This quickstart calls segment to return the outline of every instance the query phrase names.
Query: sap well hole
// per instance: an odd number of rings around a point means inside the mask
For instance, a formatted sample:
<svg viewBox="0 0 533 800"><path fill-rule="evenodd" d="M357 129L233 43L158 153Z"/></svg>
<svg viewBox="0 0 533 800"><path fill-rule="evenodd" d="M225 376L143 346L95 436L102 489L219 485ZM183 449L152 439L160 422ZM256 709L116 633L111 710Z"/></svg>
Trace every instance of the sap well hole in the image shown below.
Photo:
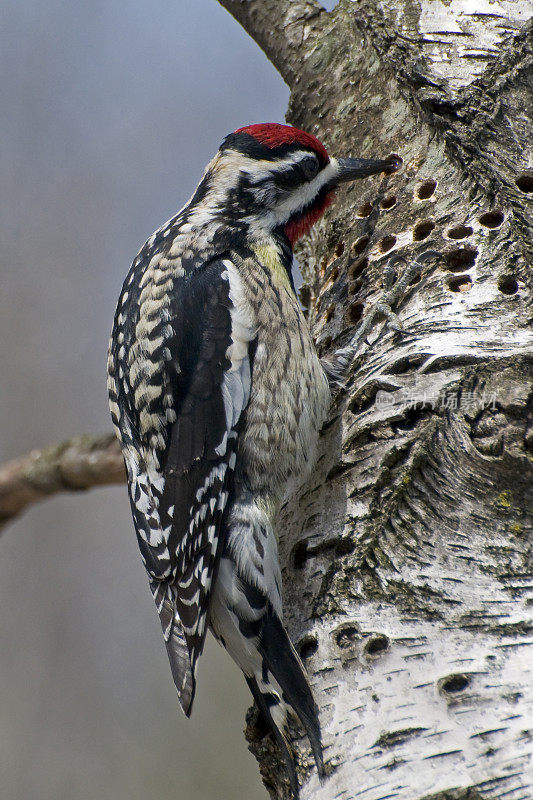
<svg viewBox="0 0 533 800"><path fill-rule="evenodd" d="M370 240L370 238L368 235L364 235L354 242L351 248L351 253L355 256L361 255L367 247Z"/></svg>
<svg viewBox="0 0 533 800"><path fill-rule="evenodd" d="M337 645L340 649L346 649L352 646L359 638L359 629L356 625L350 624L342 624L334 633L334 638Z"/></svg>
<svg viewBox="0 0 533 800"><path fill-rule="evenodd" d="M449 289L454 292L464 292L469 291L472 287L472 282L471 278L467 275L461 275L456 277L449 277L447 284Z"/></svg>
<svg viewBox="0 0 533 800"><path fill-rule="evenodd" d="M395 153L392 153L387 156L386 160L391 161L392 165L390 169L384 170L385 174L391 174L398 171L403 165L403 160L401 156Z"/></svg>
<svg viewBox="0 0 533 800"><path fill-rule="evenodd" d="M481 225L490 229L495 229L501 226L504 220L504 214L499 210L492 210L487 212L486 212L479 216L478 220Z"/></svg>
<svg viewBox="0 0 533 800"><path fill-rule="evenodd" d="M318 638L314 635L310 634L305 636L304 636L298 645L298 650L302 660L306 660L313 656L317 652L318 648Z"/></svg>
<svg viewBox="0 0 533 800"><path fill-rule="evenodd" d="M365 645L364 650L367 655L375 656L380 654L389 648L390 644L389 638L383 634L377 634L370 638Z"/></svg>
<svg viewBox="0 0 533 800"><path fill-rule="evenodd" d="M348 277L350 280L354 280L362 275L367 268L369 263L368 258L364 257L350 265L348 272Z"/></svg>
<svg viewBox="0 0 533 800"><path fill-rule="evenodd" d="M346 319L348 324L352 325L356 324L361 320L364 308L364 303L356 302L350 305L346 313Z"/></svg>
<svg viewBox="0 0 533 800"><path fill-rule="evenodd" d="M388 236L383 237L378 244L378 248L381 253L385 253L389 251L393 248L397 241L395 236L391 235L386 235Z"/></svg>
<svg viewBox="0 0 533 800"><path fill-rule="evenodd" d="M452 674L442 680L440 687L445 693L457 693L463 691L470 685L470 678L463 674Z"/></svg>
<svg viewBox="0 0 533 800"><path fill-rule="evenodd" d="M417 191L417 195L418 199L423 200L429 199L434 193L437 185L437 181L430 179L425 181L418 187Z"/></svg>
<svg viewBox="0 0 533 800"><path fill-rule="evenodd" d="M515 182L519 190L526 193L533 193L533 171L523 173L516 178Z"/></svg>
<svg viewBox="0 0 533 800"><path fill-rule="evenodd" d="M381 201L380 205L383 210L387 211L393 208L397 203L397 198L393 195L391 195L386 197Z"/></svg>
<svg viewBox="0 0 533 800"><path fill-rule="evenodd" d="M356 215L359 217L363 218L367 217L371 214L373 209L373 205L369 202L359 207L358 211L357 209Z"/></svg>
<svg viewBox="0 0 533 800"><path fill-rule="evenodd" d="M473 234L473 227L461 224L450 228L447 232L447 236L452 239L457 240L464 239Z"/></svg>
<svg viewBox="0 0 533 800"><path fill-rule="evenodd" d="M467 246L450 251L445 254L445 261L448 269L454 272L461 272L474 266L478 253L477 248Z"/></svg>
<svg viewBox="0 0 533 800"><path fill-rule="evenodd" d="M435 228L435 223L431 220L423 220L416 224L413 229L413 241L420 241L428 237Z"/></svg>
<svg viewBox="0 0 533 800"><path fill-rule="evenodd" d="M306 539L301 541L297 542L293 549L292 554L292 560L294 569L299 570L303 569L307 559L307 552L308 552Z"/></svg>
<svg viewBox="0 0 533 800"><path fill-rule="evenodd" d="M512 276L508 275L504 275L499 278L498 283L498 289L503 293L507 295L515 294L518 290L518 283L516 279Z"/></svg>

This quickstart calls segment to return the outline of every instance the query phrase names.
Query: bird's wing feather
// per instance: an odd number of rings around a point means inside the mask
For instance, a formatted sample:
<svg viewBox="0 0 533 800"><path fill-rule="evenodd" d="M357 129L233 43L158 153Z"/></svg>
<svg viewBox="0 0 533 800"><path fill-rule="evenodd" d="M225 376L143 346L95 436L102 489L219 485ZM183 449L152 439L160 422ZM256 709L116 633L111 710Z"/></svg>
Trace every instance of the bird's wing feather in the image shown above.
<svg viewBox="0 0 533 800"><path fill-rule="evenodd" d="M203 648L211 584L221 541L224 511L231 490L239 423L250 394L252 344L256 334L252 313L243 293L237 270L227 257L198 263L191 259L167 259L148 249L133 265L144 273L142 279L125 283L117 311L110 351L110 396L126 462L131 505L138 541L160 617L178 695L186 714L190 713L194 692L196 662Z"/></svg>

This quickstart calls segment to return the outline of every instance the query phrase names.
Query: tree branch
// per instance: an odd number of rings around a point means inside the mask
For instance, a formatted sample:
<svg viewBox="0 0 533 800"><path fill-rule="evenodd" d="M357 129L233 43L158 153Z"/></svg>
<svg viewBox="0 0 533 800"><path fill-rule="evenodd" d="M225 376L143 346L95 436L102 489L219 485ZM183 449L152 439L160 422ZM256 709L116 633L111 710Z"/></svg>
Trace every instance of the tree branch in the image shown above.
<svg viewBox="0 0 533 800"><path fill-rule="evenodd" d="M305 53L310 50L310 42L316 39L327 13L316 0L219 0L220 4L234 17L261 48L291 88L296 78L301 71Z"/></svg>
<svg viewBox="0 0 533 800"><path fill-rule="evenodd" d="M87 435L76 436L57 445L40 450L35 450L27 455L7 463L0 470L0 527L11 521L29 506L58 492L73 492L82 491L98 486L125 482L125 475L123 461L118 441L113 433L99 436Z"/></svg>

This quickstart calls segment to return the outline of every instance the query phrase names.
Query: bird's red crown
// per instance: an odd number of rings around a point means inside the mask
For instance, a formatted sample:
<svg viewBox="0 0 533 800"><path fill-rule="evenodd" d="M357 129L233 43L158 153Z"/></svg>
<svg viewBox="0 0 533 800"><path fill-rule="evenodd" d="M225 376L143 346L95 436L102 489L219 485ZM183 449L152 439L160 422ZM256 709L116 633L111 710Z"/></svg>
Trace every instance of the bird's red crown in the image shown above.
<svg viewBox="0 0 533 800"><path fill-rule="evenodd" d="M295 144L314 151L324 165L330 160L326 149L322 143L314 136L295 127L276 123L260 123L243 127L236 130L235 133L245 133L251 135L259 142L268 147L273 149L285 145Z"/></svg>

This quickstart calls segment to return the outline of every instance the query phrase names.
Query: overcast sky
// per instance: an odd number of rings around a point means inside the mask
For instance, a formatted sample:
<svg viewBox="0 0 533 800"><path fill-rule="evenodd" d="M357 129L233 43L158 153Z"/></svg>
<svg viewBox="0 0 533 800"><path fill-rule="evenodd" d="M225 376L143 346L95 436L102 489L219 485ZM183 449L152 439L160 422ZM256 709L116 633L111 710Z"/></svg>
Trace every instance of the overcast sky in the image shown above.
<svg viewBox="0 0 533 800"><path fill-rule="evenodd" d="M4 0L0 33L2 103L0 149L0 292L2 461L84 431L97 432L110 429L105 386L106 351L115 303L130 263L142 242L188 198L225 133L248 123L283 120L289 91L258 48L215 0L74 3L63 0ZM212 800L259 800L267 797L241 733L249 697L242 675L216 644L209 645L201 662L196 707L191 721L183 717L174 690L159 625L137 549L123 487L56 499L34 509L6 531L0 542L0 794L3 800Z"/></svg>

